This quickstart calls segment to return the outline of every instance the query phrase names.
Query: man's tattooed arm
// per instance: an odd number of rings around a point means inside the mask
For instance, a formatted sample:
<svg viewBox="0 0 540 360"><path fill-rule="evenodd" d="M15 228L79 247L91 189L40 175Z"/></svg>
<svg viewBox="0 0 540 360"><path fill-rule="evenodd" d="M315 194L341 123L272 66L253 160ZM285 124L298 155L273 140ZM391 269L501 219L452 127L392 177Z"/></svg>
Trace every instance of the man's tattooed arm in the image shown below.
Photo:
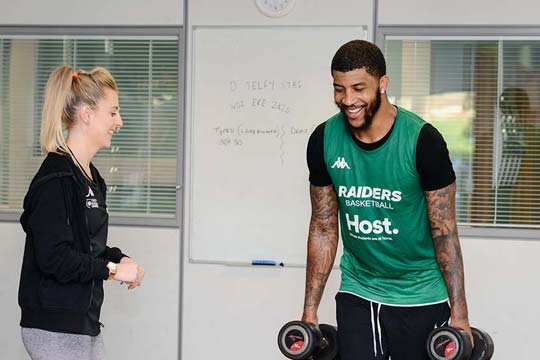
<svg viewBox="0 0 540 360"><path fill-rule="evenodd" d="M468 320L468 312L465 293L464 282L464 273L462 256L457 229L455 207L455 197L456 187L455 182L446 187L438 190L425 192L428 213L435 250L438 263L447 287L451 308L451 325L460 327L470 333L470 326Z"/></svg>
<svg viewBox="0 0 540 360"><path fill-rule="evenodd" d="M337 197L332 185L321 187L310 185L310 192L312 208L311 219L309 228L307 256L306 281L303 321L318 324L317 312L328 277L332 269L337 249L338 241L338 206Z"/></svg>

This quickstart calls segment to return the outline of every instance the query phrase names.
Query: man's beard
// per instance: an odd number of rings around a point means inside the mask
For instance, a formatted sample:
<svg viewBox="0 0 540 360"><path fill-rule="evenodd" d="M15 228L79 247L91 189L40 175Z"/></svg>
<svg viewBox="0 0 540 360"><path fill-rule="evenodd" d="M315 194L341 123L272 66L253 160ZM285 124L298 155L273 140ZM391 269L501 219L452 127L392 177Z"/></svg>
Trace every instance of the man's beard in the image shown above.
<svg viewBox="0 0 540 360"><path fill-rule="evenodd" d="M354 132L354 131L365 130L369 128L372 122L374 117L379 109L381 104L381 96L380 87L378 87L376 93L375 101L365 109L364 123L359 126L354 126L347 120L346 122L349 129ZM338 105L340 108L341 112L345 114L345 113L342 107Z"/></svg>

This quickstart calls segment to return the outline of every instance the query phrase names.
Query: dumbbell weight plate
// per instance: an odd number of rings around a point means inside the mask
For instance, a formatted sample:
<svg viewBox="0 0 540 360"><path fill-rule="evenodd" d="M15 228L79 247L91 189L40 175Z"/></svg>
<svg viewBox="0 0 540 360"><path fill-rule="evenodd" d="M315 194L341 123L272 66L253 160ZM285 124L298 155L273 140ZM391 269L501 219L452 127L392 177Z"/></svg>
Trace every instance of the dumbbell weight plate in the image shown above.
<svg viewBox="0 0 540 360"><path fill-rule="evenodd" d="M494 352L494 343L490 335L486 332L482 330L477 328L471 327L472 334L474 339L474 347L471 356L471 360L490 360Z"/></svg>
<svg viewBox="0 0 540 360"><path fill-rule="evenodd" d="M427 350L429 355L432 360L468 360L472 351L472 347L470 339L468 335L464 330L450 327L442 327L432 331L428 337L427 346Z"/></svg>
<svg viewBox="0 0 540 360"><path fill-rule="evenodd" d="M337 330L334 326L326 324L320 324L319 328L325 340L322 342L326 344L322 348L321 352L316 357L317 360L334 360L338 358Z"/></svg>
<svg viewBox="0 0 540 360"><path fill-rule="evenodd" d="M314 325L305 323L300 321L291 321L284 325L281 329L278 335L278 346L283 355L290 359L297 360L304 360L309 358L312 354L320 349L320 333Z"/></svg>

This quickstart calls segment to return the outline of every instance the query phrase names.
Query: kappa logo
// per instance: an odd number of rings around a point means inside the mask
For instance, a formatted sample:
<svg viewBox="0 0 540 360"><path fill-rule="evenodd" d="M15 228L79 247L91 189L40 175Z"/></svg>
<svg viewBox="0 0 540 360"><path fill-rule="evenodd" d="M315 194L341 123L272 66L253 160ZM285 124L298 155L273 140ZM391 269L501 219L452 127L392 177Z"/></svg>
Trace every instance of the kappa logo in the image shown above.
<svg viewBox="0 0 540 360"><path fill-rule="evenodd" d="M334 164L330 167L332 168L345 169L350 169L350 168L344 157L338 157Z"/></svg>
<svg viewBox="0 0 540 360"><path fill-rule="evenodd" d="M91 188L89 186L88 188L88 192L86 196L86 198L92 197L96 197L95 196Z"/></svg>

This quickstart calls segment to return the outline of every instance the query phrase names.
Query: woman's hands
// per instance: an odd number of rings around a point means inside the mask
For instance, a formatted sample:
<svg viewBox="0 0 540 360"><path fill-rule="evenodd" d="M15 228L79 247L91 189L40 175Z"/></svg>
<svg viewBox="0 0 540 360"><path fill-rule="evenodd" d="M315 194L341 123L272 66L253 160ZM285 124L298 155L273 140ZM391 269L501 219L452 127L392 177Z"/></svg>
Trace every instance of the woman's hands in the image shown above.
<svg viewBox="0 0 540 360"><path fill-rule="evenodd" d="M117 265L116 273L113 278L115 280L120 281L128 284L128 289L133 289L141 285L143 280L145 271L143 267L137 264L135 261L128 257L123 257Z"/></svg>

